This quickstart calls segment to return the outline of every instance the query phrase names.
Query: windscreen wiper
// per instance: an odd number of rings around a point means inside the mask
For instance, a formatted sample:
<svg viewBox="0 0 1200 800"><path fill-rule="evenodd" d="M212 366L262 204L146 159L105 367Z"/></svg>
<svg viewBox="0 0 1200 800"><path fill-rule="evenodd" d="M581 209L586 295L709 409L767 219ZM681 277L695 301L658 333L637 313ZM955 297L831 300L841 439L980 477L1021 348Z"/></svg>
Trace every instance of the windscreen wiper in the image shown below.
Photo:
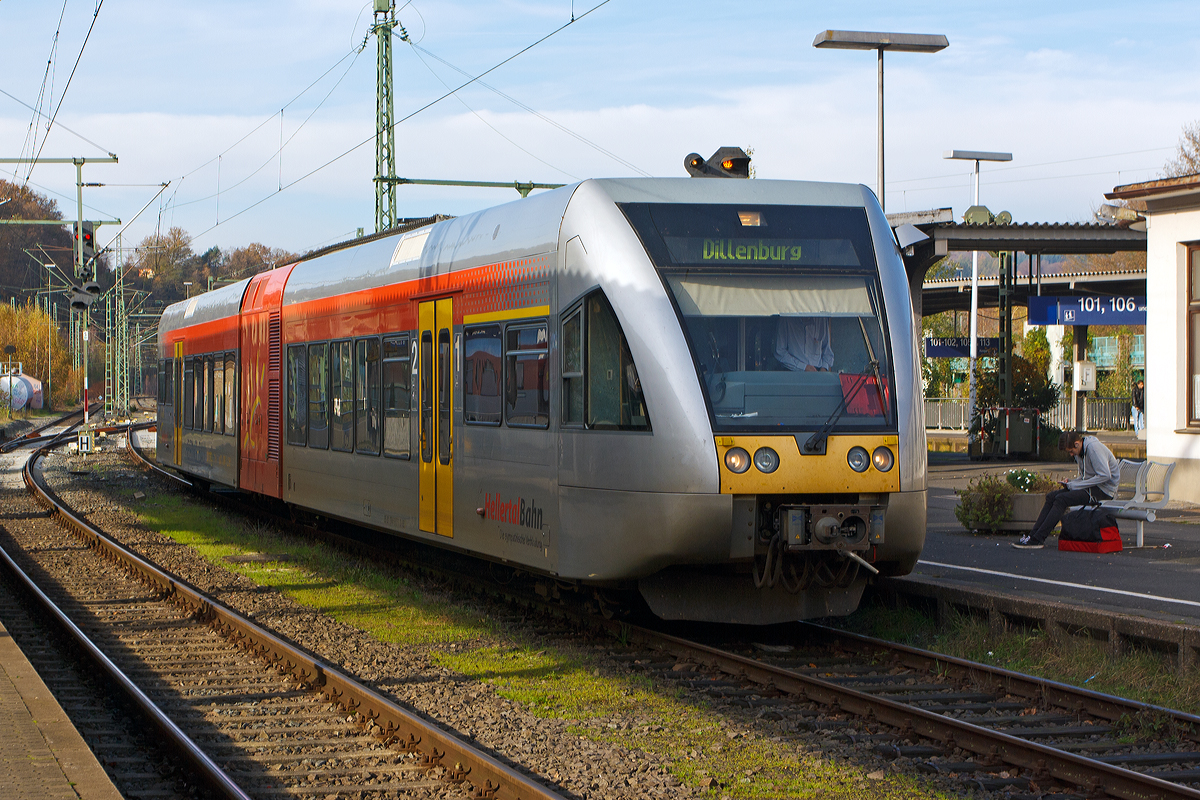
<svg viewBox="0 0 1200 800"><path fill-rule="evenodd" d="M868 379L863 377L849 394L845 396L842 401L818 431L812 434L805 442L801 448L802 454L823 454L827 437L850 403L867 383ZM880 408L882 413L886 408L886 401L883 394L881 377L878 362L861 317L858 317L869 358L869 364L875 379L876 388L880 401Z"/></svg>

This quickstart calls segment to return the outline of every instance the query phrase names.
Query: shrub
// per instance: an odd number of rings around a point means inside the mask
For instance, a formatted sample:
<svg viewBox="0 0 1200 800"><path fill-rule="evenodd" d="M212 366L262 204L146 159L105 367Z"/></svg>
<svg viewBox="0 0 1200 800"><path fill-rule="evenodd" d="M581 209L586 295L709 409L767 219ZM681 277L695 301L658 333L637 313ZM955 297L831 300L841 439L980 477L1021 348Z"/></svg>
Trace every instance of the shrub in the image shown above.
<svg viewBox="0 0 1200 800"><path fill-rule="evenodd" d="M999 525L1011 519L1012 510L1010 497L1018 490L1005 479L999 476L990 475L981 477L971 482L967 489L955 491L960 501L955 510L956 519L969 531L977 530L996 531Z"/></svg>
<svg viewBox="0 0 1200 800"><path fill-rule="evenodd" d="M1008 483L1019 491L1026 493L1045 493L1060 488L1058 482L1043 474L1024 469L1017 469L1006 472L1004 477Z"/></svg>

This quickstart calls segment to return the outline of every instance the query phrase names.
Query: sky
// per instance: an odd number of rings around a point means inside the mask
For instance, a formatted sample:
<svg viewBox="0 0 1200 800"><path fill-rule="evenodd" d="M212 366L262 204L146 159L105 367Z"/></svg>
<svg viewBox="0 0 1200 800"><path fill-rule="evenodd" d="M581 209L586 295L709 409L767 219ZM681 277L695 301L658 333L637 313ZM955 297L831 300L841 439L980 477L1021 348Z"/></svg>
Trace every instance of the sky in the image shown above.
<svg viewBox="0 0 1200 800"><path fill-rule="evenodd" d="M591 177L684 177L683 157L729 145L751 148L757 178L851 182L876 188L876 58L874 52L815 49L812 40L825 29L945 34L950 46L936 54L892 53L885 55L886 211L951 208L958 218L972 202L971 163L943 159L949 149L1012 152L1012 163L982 165L981 202L1022 222L1088 222L1113 186L1158 178L1185 125L1200 120L1200 35L1194 2L922 2L711 2L707 0L493 0L489 2L397 1L397 15L409 40L393 39L396 175L409 178L568 183ZM0 72L0 158L104 158L114 152L120 162L84 165L84 193L84 218L108 221L97 236L103 246L123 227L126 248L171 225L187 230L196 252L257 242L300 253L373 230L376 41L368 36L374 4L350 0L206 0L198 3L98 0L0 0L5 69ZM455 215L519 199L515 190L409 186L397 189L398 216ZM75 168L69 164L0 164L0 176L49 195L68 218L76 217ZM451 89L488 70L483 79L440 101Z"/></svg>

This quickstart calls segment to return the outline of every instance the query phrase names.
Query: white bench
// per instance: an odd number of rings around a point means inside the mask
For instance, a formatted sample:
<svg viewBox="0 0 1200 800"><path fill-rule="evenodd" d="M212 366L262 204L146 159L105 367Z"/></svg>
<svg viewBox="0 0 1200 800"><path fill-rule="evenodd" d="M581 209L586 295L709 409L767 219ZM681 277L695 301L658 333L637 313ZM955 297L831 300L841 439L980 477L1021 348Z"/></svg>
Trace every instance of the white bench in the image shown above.
<svg viewBox="0 0 1200 800"><path fill-rule="evenodd" d="M1100 505L1110 510L1117 519L1135 520L1137 533L1136 546L1140 549L1144 544L1144 523L1156 521L1155 510L1164 507L1169 499L1169 479L1176 465L1150 461L1139 462L1122 459L1120 463L1120 477L1116 495Z"/></svg>

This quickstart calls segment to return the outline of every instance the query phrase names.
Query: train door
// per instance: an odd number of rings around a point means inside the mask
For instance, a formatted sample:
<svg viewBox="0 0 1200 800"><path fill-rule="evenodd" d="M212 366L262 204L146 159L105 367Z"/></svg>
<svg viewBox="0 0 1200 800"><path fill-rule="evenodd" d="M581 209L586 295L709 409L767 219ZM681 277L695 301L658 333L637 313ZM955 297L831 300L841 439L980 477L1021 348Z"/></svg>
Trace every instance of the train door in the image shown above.
<svg viewBox="0 0 1200 800"><path fill-rule="evenodd" d="M452 416L454 375L452 298L420 303L419 308L418 358L420 409L419 530L453 537L453 433Z"/></svg>
<svg viewBox="0 0 1200 800"><path fill-rule="evenodd" d="M183 344L181 340L174 344L174 352L173 367L174 375L172 383L173 389L173 459L176 466L181 465L182 421L183 367Z"/></svg>

